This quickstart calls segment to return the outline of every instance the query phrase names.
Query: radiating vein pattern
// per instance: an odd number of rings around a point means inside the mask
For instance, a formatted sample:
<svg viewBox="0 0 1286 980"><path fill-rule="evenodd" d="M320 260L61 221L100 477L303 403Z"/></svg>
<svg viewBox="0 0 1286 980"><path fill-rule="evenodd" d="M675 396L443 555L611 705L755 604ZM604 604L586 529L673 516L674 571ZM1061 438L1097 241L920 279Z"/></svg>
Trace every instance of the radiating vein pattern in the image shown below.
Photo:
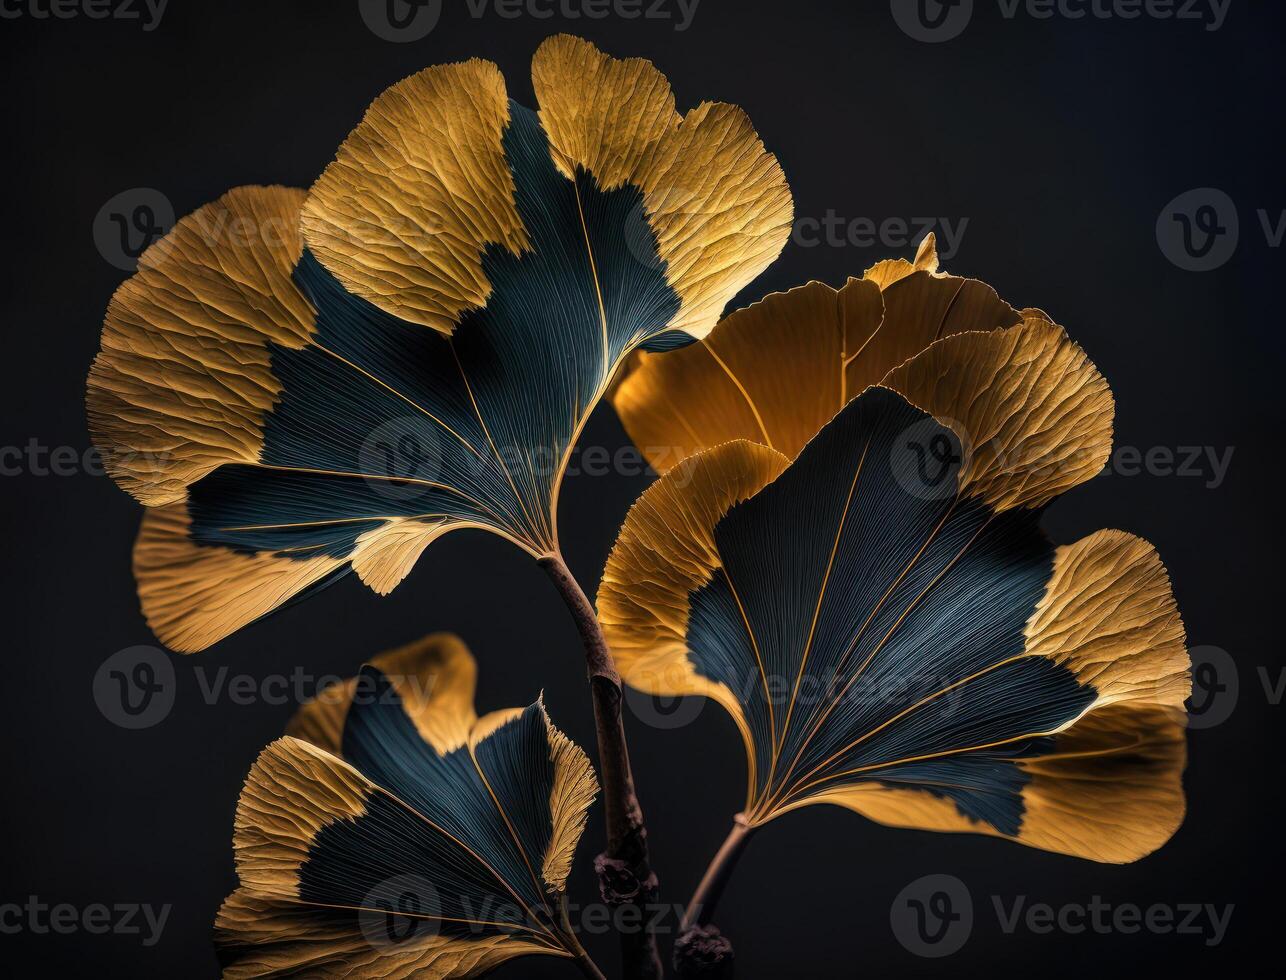
<svg viewBox="0 0 1286 980"><path fill-rule="evenodd" d="M453 637L434 636L413 647L377 658L387 668L409 668L412 674L393 679L368 665L344 692L345 702L305 707L293 729L323 744L288 737L268 746L251 772L238 811L236 845L241 886L220 911L217 935L229 976L411 976L421 970L445 978L473 977L512 957L532 953L576 955L556 913L571 856L596 787L587 761L550 723L541 704L476 718L470 703L475 674L472 659ZM327 721L342 716L342 735ZM397 684L414 700L404 705Z"/></svg>
<svg viewBox="0 0 1286 980"><path fill-rule="evenodd" d="M587 412L628 344L673 318L680 306L654 250L642 260L620 231L641 208L640 193L630 185L604 194L583 170L570 182L556 171L535 113L512 103L503 145L517 191L515 204L531 247L518 255L494 244L483 254L482 269L493 290L486 307L465 313L450 337L397 318L345 290L305 249L295 279L318 313L313 343L299 350L272 346L272 370L283 386L283 397L264 420L263 467L226 466L189 490L195 541L244 549L349 557L359 536L390 517L473 522L511 535L536 553L555 549L552 518L555 477ZM254 523L280 525L248 532L233 529ZM347 525L316 526L327 519L348 521ZM581 231L581 208L593 261ZM371 437L384 427L387 441Z"/></svg>
<svg viewBox="0 0 1286 980"><path fill-rule="evenodd" d="M380 94L308 193L278 188L238 188L188 217L141 259L139 273L114 296L89 384L90 423L113 477L151 508L134 557L144 611L161 640L181 651L196 650L351 571L382 595L398 585L435 538L458 528L488 529L538 557L556 553L558 490L576 439L620 364L637 349L679 348L710 331L728 299L771 261L790 233L791 201L781 170L738 108L708 102L681 116L665 78L644 60L617 61L578 39L559 35L542 43L531 66L539 112L511 101L497 67L477 60L425 69Z"/></svg>
<svg viewBox="0 0 1286 980"><path fill-rule="evenodd" d="M916 426L928 419L892 392L876 388L824 430L781 477L727 514L714 530L726 576L715 576L691 597L690 648L698 672L747 695L743 703L756 740L757 799L781 801L799 781L881 780L890 764L1049 732L1072 720L1092 698L1070 671L1046 661L1022 657L1025 624L1036 608L1052 566L1053 549L1028 510L992 516L985 506L947 493L915 498L898 482L897 463L914 456L899 440L948 440L957 459L960 451L949 428ZM773 744L761 686L743 655L746 625L728 588L734 581L756 642L789 722ZM935 789L973 808L968 791ZM948 777L955 763L945 757L938 765Z"/></svg>
<svg viewBox="0 0 1286 980"><path fill-rule="evenodd" d="M770 448L740 440L699 452L672 469L634 505L609 560L597 604L626 682L654 695L708 695L730 711L746 743L749 775L745 817L755 827L804 805L829 801L895 826L988 833L1052 850L1109 861L1131 860L1162 844L1182 817L1183 705L1189 686L1183 631L1164 568L1147 542L1110 530L1058 548L1039 527L1041 507L1055 492L1088 477L1105 453L1104 386L1083 355L1045 318L1032 318L1013 328L955 334L936 342L850 402L789 460ZM941 405L952 425L926 411Z"/></svg>
<svg viewBox="0 0 1286 980"><path fill-rule="evenodd" d="M665 357L644 353L632 358L610 397L627 431L656 468L663 472L693 453L739 438L757 441L793 458L821 427L868 386L880 383L889 371L943 337L1012 326L1036 311L1016 311L983 282L940 273L932 234L924 242L914 265L900 260L882 262L837 289L817 281L777 294L729 314L701 341Z"/></svg>

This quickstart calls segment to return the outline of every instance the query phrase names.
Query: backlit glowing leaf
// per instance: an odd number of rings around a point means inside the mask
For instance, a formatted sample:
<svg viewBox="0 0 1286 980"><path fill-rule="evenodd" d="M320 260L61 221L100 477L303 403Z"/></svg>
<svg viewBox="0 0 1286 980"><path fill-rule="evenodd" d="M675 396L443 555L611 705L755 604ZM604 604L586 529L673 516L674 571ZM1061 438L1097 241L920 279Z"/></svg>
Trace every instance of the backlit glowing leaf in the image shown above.
<svg viewBox="0 0 1286 980"><path fill-rule="evenodd" d="M234 843L240 886L223 905L216 922L216 938L228 977L475 977L516 956L539 954L569 957L583 954L558 912L571 860L598 785L583 753L551 725L541 704L476 717L472 700L476 666L459 639L437 635L375 659L358 677L324 693L301 710L287 736L265 748L247 778L237 812Z"/></svg>
<svg viewBox="0 0 1286 980"><path fill-rule="evenodd" d="M636 350L679 347L709 332L729 298L773 260L787 238L793 209L783 175L739 108L707 102L681 116L665 78L645 60L612 60L584 41L560 35L542 43L531 66L538 112L511 102L496 66L478 60L429 68L393 86L375 101L310 191L241 187L187 217L149 251L111 301L87 393L91 429L113 477L150 509L134 557L144 611L161 640L181 651L197 650L352 571L381 595L394 589L436 537L455 529L480 527L539 557L556 553L558 487L577 436L620 364Z"/></svg>

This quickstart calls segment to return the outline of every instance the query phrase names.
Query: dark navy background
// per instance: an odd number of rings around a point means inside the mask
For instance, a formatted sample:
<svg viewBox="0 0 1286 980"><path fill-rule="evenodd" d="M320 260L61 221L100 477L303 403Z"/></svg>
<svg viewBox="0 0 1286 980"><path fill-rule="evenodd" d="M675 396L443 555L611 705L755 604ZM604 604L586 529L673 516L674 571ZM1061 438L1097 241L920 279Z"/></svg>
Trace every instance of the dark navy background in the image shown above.
<svg viewBox="0 0 1286 980"><path fill-rule="evenodd" d="M1241 690L1228 720L1192 733L1188 818L1169 846L1131 867L1100 866L988 839L887 830L840 809L813 807L764 830L751 844L719 913L747 978L974 974L1080 976L1112 963L1139 970L1219 971L1278 930L1281 807L1279 716L1261 681L1281 670L1279 578L1282 330L1279 253L1267 244L1256 210L1282 211L1282 5L1234 1L1219 32L1190 21L1003 18L994 0L981 0L965 33L943 44L920 43L899 29L886 3L702 0L686 32L670 20L471 17L465 4L451 2L434 31L417 43L390 43L366 28L353 2L171 2L155 31L129 20L2 18L5 287L0 292L4 345L0 447L87 447L82 391L108 298L123 276L95 247L94 217L115 194L153 187L181 216L240 183L310 184L375 94L421 66L478 55L498 62L516 99L531 104L529 58L544 35L568 29L617 54L649 57L672 79L681 109L711 98L742 104L787 172L800 218L969 218L952 272L983 277L1015 305L1040 305L1065 324L1107 376L1116 394L1118 446L1235 448L1227 477L1111 474L1054 505L1045 524L1063 542L1108 525L1147 536L1168 565L1192 644L1222 647L1237 665ZM483 663L479 709L529 703L543 687L553 718L584 746L593 740L576 632L548 582L531 560L496 537L462 532L436 543L393 596L381 600L354 578L198 657L176 657L173 712L143 731L118 728L95 705L93 677L109 655L153 640L139 613L128 563L141 508L101 475L39 476L7 454L3 493L4 761L0 902L173 904L161 941L147 949L135 935L3 933L2 957L36 957L20 974L203 978L217 974L208 934L217 905L234 885L230 841L237 790L257 751L280 733L294 706L203 697L218 675L351 674L363 658L438 628L460 632ZM684 902L744 797L744 757L732 724L710 706L672 731L631 718L631 744L665 900ZM1224 943L1209 948L1201 935L1003 931L992 900L1010 903L1235 904ZM890 926L890 907L903 888L926 874L955 875L973 893L974 931L960 951L945 959L920 958L902 947ZM1182 271L1157 246L1157 215L1181 192L1219 188L1239 208L1241 245L1215 272ZM619 523L646 478L573 476L563 491L562 534L570 563L591 593ZM835 284L899 248L792 244L739 302L816 277ZM596 810L571 884L574 901L594 899L588 861L601 844ZM599 409L582 443L617 449L626 440L610 409ZM505 977L572 976L568 964L524 959L502 971ZM614 973L613 942L590 936L589 946Z"/></svg>

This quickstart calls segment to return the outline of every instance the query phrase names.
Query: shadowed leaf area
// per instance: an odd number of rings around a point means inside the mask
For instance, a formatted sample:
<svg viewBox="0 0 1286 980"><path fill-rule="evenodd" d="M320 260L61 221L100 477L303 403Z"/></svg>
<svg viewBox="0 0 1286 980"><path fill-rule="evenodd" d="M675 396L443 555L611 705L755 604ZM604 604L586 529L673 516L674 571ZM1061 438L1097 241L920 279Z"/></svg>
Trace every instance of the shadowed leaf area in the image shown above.
<svg viewBox="0 0 1286 980"><path fill-rule="evenodd" d="M1005 324L991 330L941 330L955 297L981 286L908 267L883 291L913 290L924 297L929 323L892 317L870 279L850 281L850 296L806 286L729 317L707 340L675 356L693 362L690 370L645 362L617 400L626 417L640 419L640 405L676 392L677 378L717 361L715 348L739 352L732 412L719 411L719 399L699 397L688 427L696 434L723 431L734 439L696 452L655 483L632 509L608 563L597 600L607 636L628 683L652 694L709 696L730 712L745 741L749 771L745 819L754 828L804 804L835 803L891 825L989 834L1101 861L1131 861L1161 845L1182 820L1183 702L1190 689L1184 634L1164 567L1149 544L1119 531L1104 531L1059 547L1039 528L1041 510L1059 493L1094 476L1110 451L1112 403L1106 384L1080 350L1042 314L1018 317L993 298L984 306ZM834 369L852 363L835 299L850 303L865 291L874 302L862 348L911 346L912 353L846 403ZM783 368L778 379L755 338L779 345L780 322L809 324L837 341ZM772 398L785 385L811 392L813 375L826 379L841 407L827 422L826 405ZM885 328L914 338L878 337Z"/></svg>
<svg viewBox="0 0 1286 980"><path fill-rule="evenodd" d="M426 69L383 92L310 190L240 187L185 219L141 258L139 272L113 296L88 389L90 424L112 477L150 508L134 556L143 608L156 634L175 650L195 651L352 571L381 595L397 586L436 537L459 528L479 528L501 535L537 558L558 554L557 507L561 479L578 434L623 360L637 350L678 348L709 332L728 299L771 261L788 235L792 204L780 169L737 107L707 102L680 116L665 78L645 61L611 59L584 41L560 35L541 44L532 65L539 112L510 101L496 66L478 60Z"/></svg>
<svg viewBox="0 0 1286 980"><path fill-rule="evenodd" d="M215 927L227 977L356 975L409 976L427 970L444 977L472 977L516 956L534 953L575 957L580 949L561 923L558 906L570 861L597 787L585 756L551 725L541 704L476 717L471 703L476 668L460 641L440 634L377 659L356 678L301 709L287 736L265 749L249 775L238 809L235 844L241 888L225 902Z"/></svg>

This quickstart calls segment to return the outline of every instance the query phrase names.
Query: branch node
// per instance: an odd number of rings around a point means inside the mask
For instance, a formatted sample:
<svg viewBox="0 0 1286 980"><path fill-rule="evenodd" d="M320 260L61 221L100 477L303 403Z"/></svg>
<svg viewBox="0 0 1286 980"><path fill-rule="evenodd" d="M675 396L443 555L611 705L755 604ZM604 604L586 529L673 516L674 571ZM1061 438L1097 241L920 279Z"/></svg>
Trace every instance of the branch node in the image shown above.
<svg viewBox="0 0 1286 980"><path fill-rule="evenodd" d="M599 882L600 895L604 903L612 907L627 905L644 906L655 900L659 883L656 875L645 867L640 867L628 861L601 854L595 858L594 866Z"/></svg>
<svg viewBox="0 0 1286 980"><path fill-rule="evenodd" d="M735 956L731 942L714 925L698 925L690 928L679 937L674 948L673 961L678 976L687 980L729 980L733 977Z"/></svg>

